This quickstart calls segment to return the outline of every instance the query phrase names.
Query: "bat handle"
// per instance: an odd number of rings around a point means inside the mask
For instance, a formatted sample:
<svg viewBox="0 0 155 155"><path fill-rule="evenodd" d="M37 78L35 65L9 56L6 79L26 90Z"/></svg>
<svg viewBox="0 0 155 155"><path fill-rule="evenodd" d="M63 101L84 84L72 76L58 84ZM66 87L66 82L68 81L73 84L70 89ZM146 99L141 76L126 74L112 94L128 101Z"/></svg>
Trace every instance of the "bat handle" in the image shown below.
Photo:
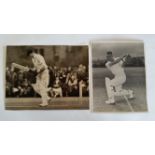
<svg viewBox="0 0 155 155"><path fill-rule="evenodd" d="M30 71L30 68L29 67L26 67L25 71L28 71L26 72Z"/></svg>

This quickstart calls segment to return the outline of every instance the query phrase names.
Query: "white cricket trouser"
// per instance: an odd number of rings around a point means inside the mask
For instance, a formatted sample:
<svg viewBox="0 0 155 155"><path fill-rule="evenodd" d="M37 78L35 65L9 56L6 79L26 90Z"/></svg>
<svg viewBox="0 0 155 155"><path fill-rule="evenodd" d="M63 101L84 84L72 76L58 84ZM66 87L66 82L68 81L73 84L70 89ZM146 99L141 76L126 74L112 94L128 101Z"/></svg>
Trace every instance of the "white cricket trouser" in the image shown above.
<svg viewBox="0 0 155 155"><path fill-rule="evenodd" d="M120 76L115 76L115 78L111 80L111 86L114 87L115 90L112 91L115 93L111 94L110 98L114 98L114 96L122 96L126 95L124 96L129 95L131 94L131 90L127 90L122 88L123 85L126 81L126 75L125 74Z"/></svg>
<svg viewBox="0 0 155 155"><path fill-rule="evenodd" d="M47 69L45 70L41 73L41 74L36 77L36 83L32 85L35 91L40 95L42 99L42 103L47 103L49 97L47 93L47 89L49 84L49 70Z"/></svg>
<svg viewBox="0 0 155 155"><path fill-rule="evenodd" d="M116 92L122 90L122 86L126 81L126 75L125 74L120 76L115 76L114 79L111 80L111 84L114 88L115 87Z"/></svg>

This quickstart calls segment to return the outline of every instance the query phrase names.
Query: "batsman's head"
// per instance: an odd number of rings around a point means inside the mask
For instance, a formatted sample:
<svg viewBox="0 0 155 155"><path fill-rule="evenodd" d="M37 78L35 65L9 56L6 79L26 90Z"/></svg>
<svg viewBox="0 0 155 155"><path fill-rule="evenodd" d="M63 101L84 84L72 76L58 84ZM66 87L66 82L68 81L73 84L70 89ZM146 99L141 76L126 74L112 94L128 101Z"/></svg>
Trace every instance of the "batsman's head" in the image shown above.
<svg viewBox="0 0 155 155"><path fill-rule="evenodd" d="M109 61L113 61L113 55L112 51L108 51L106 57L108 62Z"/></svg>
<svg viewBox="0 0 155 155"><path fill-rule="evenodd" d="M27 56L33 57L33 56L35 52L33 49L29 49L28 51L27 49Z"/></svg>

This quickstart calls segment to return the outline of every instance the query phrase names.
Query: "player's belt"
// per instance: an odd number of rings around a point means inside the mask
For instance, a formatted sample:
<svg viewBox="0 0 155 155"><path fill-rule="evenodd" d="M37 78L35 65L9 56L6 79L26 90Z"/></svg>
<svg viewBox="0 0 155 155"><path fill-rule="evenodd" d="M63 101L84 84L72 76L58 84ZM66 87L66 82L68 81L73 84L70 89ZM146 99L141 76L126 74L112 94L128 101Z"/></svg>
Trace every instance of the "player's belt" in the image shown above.
<svg viewBox="0 0 155 155"><path fill-rule="evenodd" d="M47 70L48 72L48 67L44 68L45 69L41 72L43 72ZM39 71L40 71L40 70L39 69Z"/></svg>
<svg viewBox="0 0 155 155"><path fill-rule="evenodd" d="M45 67L44 71L49 69L48 68L48 67Z"/></svg>

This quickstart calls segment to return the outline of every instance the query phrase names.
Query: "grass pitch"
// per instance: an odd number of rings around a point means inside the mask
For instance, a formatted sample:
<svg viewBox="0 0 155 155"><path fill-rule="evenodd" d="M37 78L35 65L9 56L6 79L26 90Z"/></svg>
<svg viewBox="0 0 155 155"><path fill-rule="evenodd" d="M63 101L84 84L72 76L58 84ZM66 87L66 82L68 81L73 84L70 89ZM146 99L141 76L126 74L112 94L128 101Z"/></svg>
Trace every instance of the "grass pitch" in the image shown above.
<svg viewBox="0 0 155 155"><path fill-rule="evenodd" d="M105 77L110 77L112 80L113 76L106 68L94 68L93 71L93 100L93 111L100 112L131 112L131 110L127 103L123 97L116 97L116 105L109 105L105 104L106 99L107 101L107 96L105 86ZM134 112L143 112L147 111L146 91L145 71L145 68L141 68L143 67L139 68L125 68L125 71L127 76L127 80L123 87L126 89L130 89L134 91L135 99L129 101L134 110Z"/></svg>
<svg viewBox="0 0 155 155"><path fill-rule="evenodd" d="M65 97L63 98L51 98L51 101L50 101L48 106L44 107L40 107L39 105L41 102L41 98L7 98L6 101L6 109L9 110L39 110L62 109L88 109L89 107L89 98L87 97L81 97L83 98L75 97Z"/></svg>

